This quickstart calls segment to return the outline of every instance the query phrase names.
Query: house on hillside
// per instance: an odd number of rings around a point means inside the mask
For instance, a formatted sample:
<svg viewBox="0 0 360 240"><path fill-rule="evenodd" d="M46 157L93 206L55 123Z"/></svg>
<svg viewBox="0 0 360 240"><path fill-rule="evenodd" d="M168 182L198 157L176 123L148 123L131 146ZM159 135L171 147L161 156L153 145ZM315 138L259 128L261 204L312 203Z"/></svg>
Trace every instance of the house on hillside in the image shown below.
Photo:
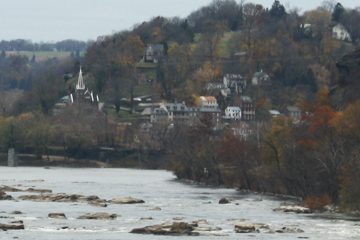
<svg viewBox="0 0 360 240"><path fill-rule="evenodd" d="M164 55L164 48L163 44L149 44L148 46L144 48L144 52L143 61L146 62L154 62L154 63L158 62L159 58L163 57Z"/></svg>
<svg viewBox="0 0 360 240"><path fill-rule="evenodd" d="M289 106L287 107L286 107L285 111L285 115L289 117L293 117L295 119L300 119L302 112L300 108L295 106Z"/></svg>
<svg viewBox="0 0 360 240"><path fill-rule="evenodd" d="M332 29L332 35L333 39L336 39L346 41L350 41L351 43L351 37L349 33L346 29L342 24L338 23Z"/></svg>
<svg viewBox="0 0 360 240"><path fill-rule="evenodd" d="M266 73L262 71L258 72L257 72L253 75L252 80L252 85L269 85L271 84L269 75Z"/></svg>
<svg viewBox="0 0 360 240"><path fill-rule="evenodd" d="M224 84L226 87L230 89L231 93L238 94L238 93L242 93L243 91L246 87L246 79L244 78L239 74L226 74L223 79Z"/></svg>
<svg viewBox="0 0 360 240"><path fill-rule="evenodd" d="M144 119L151 123L163 123L167 121L168 121L168 114L164 109L160 108L156 108L148 107L150 108L145 108L141 114L142 115L144 116Z"/></svg>
<svg viewBox="0 0 360 240"><path fill-rule="evenodd" d="M230 127L232 134L235 136L242 137L240 138L247 139L252 133L252 131L250 126L247 122L241 121L237 121L232 123L227 127Z"/></svg>
<svg viewBox="0 0 360 240"><path fill-rule="evenodd" d="M275 110L269 110L269 112L273 119L274 118L275 118L281 115L281 113L279 111Z"/></svg>
<svg viewBox="0 0 360 240"><path fill-rule="evenodd" d="M216 98L213 96L200 96L199 99L198 107L211 108L218 108L218 104Z"/></svg>
<svg viewBox="0 0 360 240"><path fill-rule="evenodd" d="M196 125L199 122L201 118L205 117L209 117L214 124L214 128L216 129L220 128L221 124L221 111L219 108L199 107L188 107L183 103L161 103L159 108L166 112L166 117L167 121L176 124L184 124L190 126ZM150 119L154 119L152 115ZM151 115L156 113L152 112Z"/></svg>
<svg viewBox="0 0 360 240"><path fill-rule="evenodd" d="M219 90L226 89L226 87L223 83L219 82L210 82L206 84L205 89L209 91L214 90Z"/></svg>
<svg viewBox="0 0 360 240"><path fill-rule="evenodd" d="M241 96L240 101L240 107L242 110L242 119L245 120L255 120L255 110L254 105L252 99L248 96Z"/></svg>
<svg viewBox="0 0 360 240"><path fill-rule="evenodd" d="M241 108L239 107L234 106L230 106L225 109L225 113L224 118L227 119L240 120L241 118Z"/></svg>

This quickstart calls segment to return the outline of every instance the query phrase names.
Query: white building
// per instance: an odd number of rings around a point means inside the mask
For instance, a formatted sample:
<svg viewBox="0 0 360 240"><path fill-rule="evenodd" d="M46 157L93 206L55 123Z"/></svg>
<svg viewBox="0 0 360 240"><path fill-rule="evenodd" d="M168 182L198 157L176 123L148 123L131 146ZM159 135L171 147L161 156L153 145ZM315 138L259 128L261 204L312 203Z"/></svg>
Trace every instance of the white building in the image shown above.
<svg viewBox="0 0 360 240"><path fill-rule="evenodd" d="M279 111L275 110L269 110L270 115L274 118L280 116L281 114Z"/></svg>
<svg viewBox="0 0 360 240"><path fill-rule="evenodd" d="M347 30L346 29L342 24L339 23L333 27L332 30L332 36L334 39L343 40L351 41L351 37Z"/></svg>
<svg viewBox="0 0 360 240"><path fill-rule="evenodd" d="M223 79L223 82L225 86L231 90L231 92L238 94L239 93L243 92L243 91L246 87L246 79L244 78L239 74L226 74Z"/></svg>
<svg viewBox="0 0 360 240"><path fill-rule="evenodd" d="M239 120L241 119L241 109L240 107L230 106L225 109L225 118Z"/></svg>
<svg viewBox="0 0 360 240"><path fill-rule="evenodd" d="M249 124L243 121L237 121L233 123L232 123L231 127L232 133L236 136L242 137L243 139L247 139L252 133L252 131Z"/></svg>
<svg viewBox="0 0 360 240"><path fill-rule="evenodd" d="M218 104L216 98L212 96L201 96L199 97L199 101L198 105L199 107L210 108L218 108Z"/></svg>
<svg viewBox="0 0 360 240"><path fill-rule="evenodd" d="M266 85L270 84L270 78L268 74L262 71L261 72L257 72L253 75L252 80L252 85Z"/></svg>

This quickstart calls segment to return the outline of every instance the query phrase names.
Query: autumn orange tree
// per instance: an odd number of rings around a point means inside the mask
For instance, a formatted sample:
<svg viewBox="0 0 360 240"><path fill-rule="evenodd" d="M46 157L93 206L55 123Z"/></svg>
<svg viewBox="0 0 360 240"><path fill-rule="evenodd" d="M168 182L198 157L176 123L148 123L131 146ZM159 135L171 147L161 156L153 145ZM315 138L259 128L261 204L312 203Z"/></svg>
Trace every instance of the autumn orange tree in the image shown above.
<svg viewBox="0 0 360 240"><path fill-rule="evenodd" d="M338 203L339 199L339 192L340 186L339 177L341 173L341 167L346 163L348 146L343 138L338 133L335 125L334 124L337 118L336 112L329 106L316 103L306 103L303 107L302 124L306 126L308 137L298 143L308 150L306 155L309 161L311 161L315 163L313 170L317 177L314 183L316 187L314 193L315 194L320 195L324 193L328 195L334 203Z"/></svg>
<svg viewBox="0 0 360 240"><path fill-rule="evenodd" d="M358 203L358 198L360 195L360 189L358 183L360 180L360 176L359 172L360 166L360 149L358 144L360 140L360 129L359 125L360 117L360 99L354 103L349 105L343 112L338 112L336 121L334 125L342 140L347 147L346 150L346 160L341 167L341 174L339 177L341 189L340 192L340 201L341 207L345 210L359 210L360 206Z"/></svg>

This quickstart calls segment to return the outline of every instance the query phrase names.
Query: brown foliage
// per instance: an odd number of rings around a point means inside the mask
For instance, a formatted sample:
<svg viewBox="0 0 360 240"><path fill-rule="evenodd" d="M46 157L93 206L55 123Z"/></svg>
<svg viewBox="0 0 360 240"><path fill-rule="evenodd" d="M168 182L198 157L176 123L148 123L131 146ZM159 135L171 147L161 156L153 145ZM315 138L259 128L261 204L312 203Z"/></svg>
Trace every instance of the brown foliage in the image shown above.
<svg viewBox="0 0 360 240"><path fill-rule="evenodd" d="M318 210L325 209L323 208L331 203L331 200L328 195L324 193L318 197L312 196L308 197L305 202L306 206L310 208L312 210Z"/></svg>

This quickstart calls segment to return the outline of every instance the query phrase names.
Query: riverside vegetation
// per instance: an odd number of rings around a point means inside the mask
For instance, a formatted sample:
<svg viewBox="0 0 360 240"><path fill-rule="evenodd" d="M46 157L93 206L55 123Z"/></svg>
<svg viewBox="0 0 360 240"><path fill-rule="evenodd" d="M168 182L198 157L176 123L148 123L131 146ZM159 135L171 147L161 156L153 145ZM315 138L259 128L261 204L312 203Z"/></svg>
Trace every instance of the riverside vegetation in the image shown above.
<svg viewBox="0 0 360 240"><path fill-rule="evenodd" d="M130 31L124 31L100 37L86 50L86 54L64 58L52 58L42 61L20 55L7 55L4 48L0 57L0 78L2 115L0 119L1 146L4 153L9 148L16 148L18 152L32 154L38 159L57 153L67 159L82 159L92 156L90 151L104 147L115 149L117 155L106 154L102 159L114 166L141 166L151 168L166 168L172 170L178 178L242 189L293 195L304 198L311 208L321 208L331 203L341 206L345 210L358 210L360 206L358 200L360 175L358 171L360 164L358 143L360 139L359 122L359 57L358 40L360 13L359 9L347 9L330 1L325 1L316 9L301 14L296 8L287 9L277 0L268 8L258 4L246 3L239 4L231 0L215 0L211 3L193 12L186 19L157 17L136 26ZM250 95L256 103L256 120L251 122L252 134L248 139L238 138L230 131L213 132L211 116L206 116L195 126L157 124L147 133L140 131L141 120L138 112L142 109L134 101L135 96L152 95L153 101L183 101L190 106L196 106L198 96L210 94L204 87L208 82L219 82L226 73L240 74L250 81L252 74L261 70L268 72L273 82L270 86L248 87L243 94ZM54 117L51 109L59 99L75 89L76 76L81 64L84 74L84 81L105 103L104 112L90 115L85 108L70 106ZM268 110L273 109L284 110L287 105L301 106L303 114L298 124L290 118L279 117L271 119ZM156 63L141 63L144 47L149 44L164 44L164 56ZM351 40L341 41L333 39L329 27L342 23L351 33ZM218 95L217 98L222 111L235 100Z"/></svg>

